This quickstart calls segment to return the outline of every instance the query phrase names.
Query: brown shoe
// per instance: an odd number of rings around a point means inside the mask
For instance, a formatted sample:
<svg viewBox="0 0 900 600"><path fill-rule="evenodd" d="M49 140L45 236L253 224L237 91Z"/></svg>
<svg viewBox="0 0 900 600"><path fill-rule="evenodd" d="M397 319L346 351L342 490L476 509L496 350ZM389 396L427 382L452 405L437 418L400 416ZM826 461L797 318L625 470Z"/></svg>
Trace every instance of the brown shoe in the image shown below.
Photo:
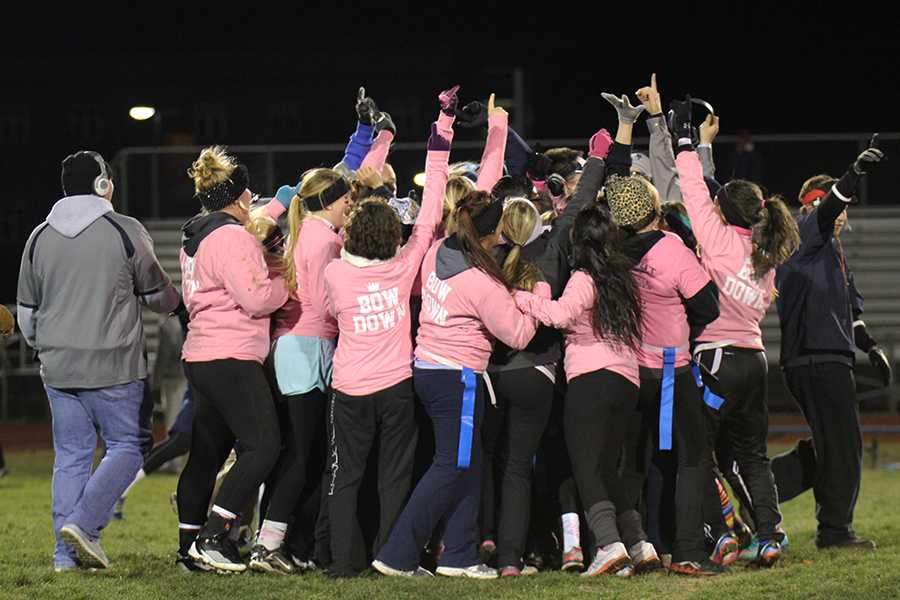
<svg viewBox="0 0 900 600"><path fill-rule="evenodd" d="M825 543L820 543L817 539L816 544L817 548L821 550L826 549L852 549L873 551L877 548L876 543L872 540L852 536L838 541Z"/></svg>

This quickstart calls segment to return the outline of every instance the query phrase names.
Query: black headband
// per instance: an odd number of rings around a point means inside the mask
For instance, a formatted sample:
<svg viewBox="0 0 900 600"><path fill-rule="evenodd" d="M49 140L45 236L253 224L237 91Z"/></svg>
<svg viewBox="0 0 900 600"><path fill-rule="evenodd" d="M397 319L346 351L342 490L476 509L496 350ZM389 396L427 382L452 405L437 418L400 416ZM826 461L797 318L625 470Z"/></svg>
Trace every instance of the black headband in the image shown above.
<svg viewBox="0 0 900 600"><path fill-rule="evenodd" d="M337 180L328 188L319 193L317 196L304 198L307 209L314 212L322 210L336 201L345 195L350 191L349 183L342 177Z"/></svg>
<svg viewBox="0 0 900 600"><path fill-rule="evenodd" d="M726 188L723 186L716 195L716 199L727 222L731 225L747 229L752 229L752 224L745 220L733 203L727 193Z"/></svg>
<svg viewBox="0 0 900 600"><path fill-rule="evenodd" d="M213 211L220 210L230 205L238 199L249 186L249 174L246 166L242 164L238 164L234 169L228 179L218 184L204 192L198 192L196 196L200 201L202 206L209 211Z"/></svg>
<svg viewBox="0 0 900 600"><path fill-rule="evenodd" d="M503 212L503 202L494 200L489 206L476 216L472 216L472 221L475 228L481 238L495 231L501 219Z"/></svg>
<svg viewBox="0 0 900 600"><path fill-rule="evenodd" d="M583 171L583 166L581 162L576 159L566 164L562 167L554 171L565 179L567 179L572 175L578 172Z"/></svg>

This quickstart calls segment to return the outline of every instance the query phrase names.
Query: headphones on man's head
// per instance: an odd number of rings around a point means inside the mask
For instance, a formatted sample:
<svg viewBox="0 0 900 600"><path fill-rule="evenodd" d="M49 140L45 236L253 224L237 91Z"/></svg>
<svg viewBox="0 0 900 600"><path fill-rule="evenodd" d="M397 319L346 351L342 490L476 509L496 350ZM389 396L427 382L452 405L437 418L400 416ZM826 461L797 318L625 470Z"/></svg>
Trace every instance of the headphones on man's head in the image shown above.
<svg viewBox="0 0 900 600"><path fill-rule="evenodd" d="M84 151L84 153L89 155L97 162L101 172L94 180L93 185L93 189L96 195L103 197L108 193L112 186L112 183L109 177L107 166L103 158L97 153L93 151Z"/></svg>

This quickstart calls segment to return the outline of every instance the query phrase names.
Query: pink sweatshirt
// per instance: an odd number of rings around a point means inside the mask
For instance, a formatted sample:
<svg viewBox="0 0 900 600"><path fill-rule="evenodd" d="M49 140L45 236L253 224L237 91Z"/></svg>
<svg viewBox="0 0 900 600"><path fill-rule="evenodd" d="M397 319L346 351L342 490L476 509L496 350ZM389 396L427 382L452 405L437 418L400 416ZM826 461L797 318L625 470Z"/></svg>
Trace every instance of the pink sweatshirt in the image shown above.
<svg viewBox="0 0 900 600"><path fill-rule="evenodd" d="M526 347L536 332L537 324L536 320L522 313L516 306L514 298L505 287L477 268L468 268L445 279L439 279L437 272L437 256L446 238L435 243L426 254L422 268L422 304L415 356L419 359L433 363L447 362L479 371L486 370L491 355L494 337L512 348L520 350ZM550 298L550 290L548 284L540 283L535 289L535 295Z"/></svg>
<svg viewBox="0 0 900 600"><path fill-rule="evenodd" d="M760 324L773 298L775 271L771 270L760 280L753 279L751 231L724 223L716 211L703 177L702 167L696 152L681 152L675 160L684 201L694 233L701 248L701 264L719 288L720 316L705 328L698 337L699 341L716 343L763 350Z"/></svg>
<svg viewBox="0 0 900 600"><path fill-rule="evenodd" d="M383 261L370 261L344 252L341 260L330 263L324 271L329 313L336 316L340 333L334 357L332 386L342 393L355 396L369 395L392 386L412 376L411 362L413 353L411 336L410 305L411 289L425 254L431 245L442 218L443 197L448 177L449 151L429 151L426 160L426 180L422 206L410 238L394 258ZM453 132L449 127L452 119L438 121L438 132L448 141L452 140Z"/></svg>
<svg viewBox="0 0 900 600"><path fill-rule="evenodd" d="M326 266L333 260L339 258L343 243L342 239L330 224L315 216L308 216L303 220L299 235L299 239L294 251L294 258L297 276L297 289L291 300L275 317L275 338L287 335L318 337L328 339L336 338L338 331L337 322L325 309L327 298L324 273Z"/></svg>
<svg viewBox="0 0 900 600"><path fill-rule="evenodd" d="M490 116L488 122L488 134L480 165L479 172L475 188L480 191L490 191L503 175L503 170L508 130L508 115L503 113Z"/></svg>
<svg viewBox="0 0 900 600"><path fill-rule="evenodd" d="M582 374L605 369L618 373L639 387L638 364L634 354L628 347L614 345L598 337L592 325L592 313L596 298L596 289L592 277L583 271L574 271L561 297L555 301L524 292L517 292L515 298L517 306L527 314L534 316L547 326L563 330L565 337L565 369L568 382Z"/></svg>
<svg viewBox="0 0 900 600"><path fill-rule="evenodd" d="M375 139L361 165L361 166L369 166L374 168L380 175L386 161L387 155L394 137L394 135L387 129L381 131Z"/></svg>
<svg viewBox="0 0 900 600"><path fill-rule="evenodd" d="M182 358L188 362L200 362L223 359L253 360L262 363L269 352L270 314L284 304L289 296L282 277L270 278L259 242L239 224L227 224L216 229L204 239L192 258L182 249L180 255L182 278L183 298L190 316L189 330L182 351Z"/></svg>
<svg viewBox="0 0 900 600"><path fill-rule="evenodd" d="M661 232L665 235L645 255L634 271L636 283L640 290L642 305L642 346L636 354L640 366L659 369L663 367L663 347L677 347L675 367L686 366L690 361L689 337L690 332L683 300L692 297L711 281L699 263L695 255L688 249L677 235L669 232Z"/></svg>

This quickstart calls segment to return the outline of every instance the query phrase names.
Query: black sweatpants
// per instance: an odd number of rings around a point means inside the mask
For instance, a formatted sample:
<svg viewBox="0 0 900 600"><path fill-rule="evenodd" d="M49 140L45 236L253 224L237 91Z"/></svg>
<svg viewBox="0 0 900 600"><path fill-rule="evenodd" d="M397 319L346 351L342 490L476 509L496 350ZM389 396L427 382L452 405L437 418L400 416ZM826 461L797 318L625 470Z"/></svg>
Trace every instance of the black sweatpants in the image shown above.
<svg viewBox="0 0 900 600"><path fill-rule="evenodd" d="M593 535L595 544L600 547L621 541L628 547L646 539L635 503L630 502L619 468L626 442L628 420L635 411L639 392L638 387L620 374L605 369L578 376L569 381L564 418L565 436L579 495L583 504L588 525Z"/></svg>
<svg viewBox="0 0 900 600"><path fill-rule="evenodd" d="M732 485L737 483L750 499L757 534L761 540L772 539L781 518L778 508L778 497L767 451L768 423L767 392L767 361L764 351L731 347L703 351L699 355L700 362L712 376L704 378L704 384L726 401L718 411L707 406L707 424L710 441L714 449L724 446L722 454L716 453L717 464ZM721 501L713 481L707 494L706 523L722 523Z"/></svg>
<svg viewBox="0 0 900 600"><path fill-rule="evenodd" d="M241 449L236 462L223 480L214 504L234 514L240 514L274 467L280 450L280 435L274 402L262 365L253 361L224 359L206 362L185 362L184 369L194 397L195 411L189 458L179 479L177 496L179 517L181 524L202 525L206 520L207 510L217 474L238 439Z"/></svg>
<svg viewBox="0 0 900 600"><path fill-rule="evenodd" d="M497 408L487 407L485 411L485 426L483 430L486 450L492 441L492 454L496 468L499 503L493 504L493 484L489 493L487 482L482 493L489 503L498 509L497 529L498 567L515 566L521 568L529 531L532 478L534 460L549 418L553 402L554 384L545 374L535 368L525 368L516 370L493 372L491 378L497 401ZM495 410L498 421L495 439L488 441L489 416ZM485 472L490 468L486 459Z"/></svg>
<svg viewBox="0 0 900 600"><path fill-rule="evenodd" d="M328 504L332 562L328 570L335 576L354 576L366 568L365 542L357 517L358 498L370 451L377 440L378 456L378 500L380 509L379 528L374 548L376 554L385 541L407 498L411 484L417 433L413 400L413 383L411 378L383 390L364 396L351 396L334 390L329 405L329 429L331 446L330 479L328 483Z"/></svg>
<svg viewBox="0 0 900 600"><path fill-rule="evenodd" d="M309 476L318 478L319 472L309 471L308 464L313 442L318 437L325 424L326 394L317 388L306 393L284 397L277 404L277 409L283 444L281 453L275 466L266 481L266 488L263 503L265 508L264 519L281 523L289 523L290 516L294 513Z"/></svg>
<svg viewBox="0 0 900 600"><path fill-rule="evenodd" d="M788 387L801 409L812 431L812 440L802 440L794 450L773 458L772 468L782 501L789 500L812 487L815 495L818 524L817 543L825 545L841 541L852 535L853 514L860 488L862 464L862 437L852 367L835 361L788 368L784 372Z"/></svg>
<svg viewBox="0 0 900 600"><path fill-rule="evenodd" d="M674 562L689 561L701 561L707 558L703 525L703 502L707 487L712 481L711 457L706 428L706 419L702 395L689 369L681 368L676 373L674 387L672 437L677 464L674 498L663 496L662 505L674 507L675 537L672 553ZM640 416L640 441L633 448L627 448L625 467L629 472L625 477L630 501L639 498L649 469L649 458L656 455L655 464L665 464L671 453L659 450L659 433L661 380L641 368L641 376L638 409Z"/></svg>

